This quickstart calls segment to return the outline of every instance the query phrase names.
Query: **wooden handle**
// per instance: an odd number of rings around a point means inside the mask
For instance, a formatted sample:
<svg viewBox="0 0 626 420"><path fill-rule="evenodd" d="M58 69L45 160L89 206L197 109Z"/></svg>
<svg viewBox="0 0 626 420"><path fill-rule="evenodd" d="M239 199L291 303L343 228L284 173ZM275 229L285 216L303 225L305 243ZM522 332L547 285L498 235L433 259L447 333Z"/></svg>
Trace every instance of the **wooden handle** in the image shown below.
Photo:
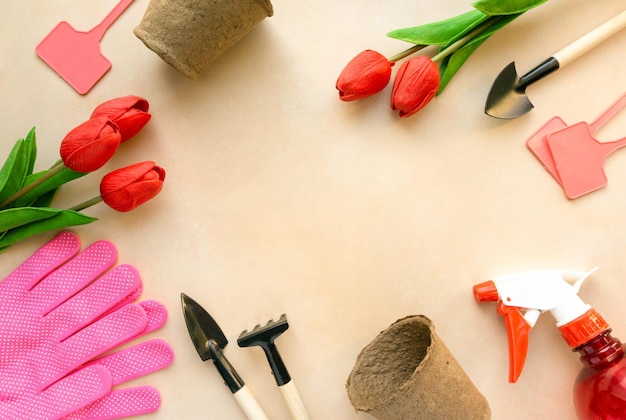
<svg viewBox="0 0 626 420"><path fill-rule="evenodd" d="M605 40L626 26L626 9L620 13L567 46L562 49L552 56L558 60L561 68L592 48Z"/></svg>
<svg viewBox="0 0 626 420"><path fill-rule="evenodd" d="M296 420L310 420L293 380L279 387L293 419Z"/></svg>
<svg viewBox="0 0 626 420"><path fill-rule="evenodd" d="M269 420L265 414L252 394L246 385L245 385L237 391L233 395L245 414L249 420Z"/></svg>

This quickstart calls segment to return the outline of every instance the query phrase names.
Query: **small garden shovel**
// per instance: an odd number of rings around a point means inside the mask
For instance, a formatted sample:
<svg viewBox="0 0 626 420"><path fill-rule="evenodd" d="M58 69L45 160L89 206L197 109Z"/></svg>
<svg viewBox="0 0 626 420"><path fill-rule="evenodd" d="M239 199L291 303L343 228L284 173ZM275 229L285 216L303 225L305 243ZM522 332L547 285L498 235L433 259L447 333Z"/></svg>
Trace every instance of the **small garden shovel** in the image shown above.
<svg viewBox="0 0 626 420"><path fill-rule="evenodd" d="M527 87L568 64L592 48L626 27L626 9L604 23L557 52L523 75L519 77L513 61L503 69L494 81L486 101L485 113L493 117L504 119L511 119L519 117L527 113L534 107L526 94Z"/></svg>

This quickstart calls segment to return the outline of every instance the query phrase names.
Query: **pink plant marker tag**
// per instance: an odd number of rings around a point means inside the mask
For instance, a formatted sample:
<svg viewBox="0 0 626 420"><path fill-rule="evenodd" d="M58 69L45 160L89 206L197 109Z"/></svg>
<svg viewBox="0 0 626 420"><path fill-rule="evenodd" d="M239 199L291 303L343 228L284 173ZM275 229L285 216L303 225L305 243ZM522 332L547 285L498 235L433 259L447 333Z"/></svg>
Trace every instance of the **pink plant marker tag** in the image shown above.
<svg viewBox="0 0 626 420"><path fill-rule="evenodd" d="M100 42L106 31L134 0L121 0L102 22L88 32L79 32L66 22L60 22L40 43L36 48L37 55L44 61L80 94L86 94L108 71L111 67L110 61L101 54Z"/></svg>
<svg viewBox="0 0 626 420"><path fill-rule="evenodd" d="M607 185L607 179L604 169L604 164L607 156L622 147L626 146L626 138L610 142L600 142L594 138L587 123L578 123L548 135L547 142L554 160L557 170L561 179L561 184L568 199L574 199L603 187Z"/></svg>
<svg viewBox="0 0 626 420"><path fill-rule="evenodd" d="M549 137L555 134L558 139L553 141L558 152L568 156L572 155L573 151L567 150L578 145L589 145L582 138L591 138L597 143L594 137L598 130L605 124L626 105L626 94L624 94L595 120L590 124L583 122L569 126L559 117L553 117L537 131L527 139L526 143L528 148L544 167L564 189L569 198L576 198L569 195L579 196L583 194L574 185L583 186L584 180L573 181L574 177L568 164L562 162L563 170L567 172L568 185L564 187L561 172L556 164ZM607 180L601 181L602 177L597 174L590 175L589 184L605 186ZM605 156L621 146L616 147L616 142L609 142L605 148ZM576 139L572 145L568 144L568 138ZM603 160L599 167L603 168ZM565 159L560 157L559 161ZM610 148L610 152L606 153Z"/></svg>
<svg viewBox="0 0 626 420"><path fill-rule="evenodd" d="M542 164L545 168L560 185L561 181L558 173L551 153L546 141L547 135L564 128L568 126L560 117L555 116L545 124L536 132L528 138L526 143L528 148L533 154Z"/></svg>

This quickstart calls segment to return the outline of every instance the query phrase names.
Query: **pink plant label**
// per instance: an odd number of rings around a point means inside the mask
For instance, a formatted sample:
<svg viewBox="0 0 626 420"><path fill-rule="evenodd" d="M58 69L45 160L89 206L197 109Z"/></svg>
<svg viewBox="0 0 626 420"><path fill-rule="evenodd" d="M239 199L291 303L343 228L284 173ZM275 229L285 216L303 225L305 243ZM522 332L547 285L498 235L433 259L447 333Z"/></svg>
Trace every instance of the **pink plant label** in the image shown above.
<svg viewBox="0 0 626 420"><path fill-rule="evenodd" d="M526 145L544 167L561 186L569 199L574 199L606 186L608 181L604 169L604 163L608 155L626 145L626 137L615 141L607 142L600 142L595 137L598 130L616 114L626 106L626 93L591 123L581 122L568 126L560 117L554 117L527 139Z"/></svg>

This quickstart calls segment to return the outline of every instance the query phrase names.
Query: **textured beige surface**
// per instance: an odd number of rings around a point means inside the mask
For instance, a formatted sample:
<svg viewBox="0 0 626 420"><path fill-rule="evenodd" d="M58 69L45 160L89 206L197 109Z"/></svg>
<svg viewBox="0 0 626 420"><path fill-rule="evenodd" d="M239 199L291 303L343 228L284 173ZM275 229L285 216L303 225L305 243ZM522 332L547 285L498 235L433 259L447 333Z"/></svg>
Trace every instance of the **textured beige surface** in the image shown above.
<svg viewBox="0 0 626 420"><path fill-rule="evenodd" d="M148 0L136 0L103 37L102 51L114 66L86 97L78 95L34 54L35 45L62 19L83 30L91 28L112 9L116 1L26 0L4 3L0 49L0 155L6 156L14 142L36 125L41 169L57 158L60 139L105 99L134 93L150 100L153 119L142 133L124 146L103 171L151 158L167 169L166 185L158 199L128 214L118 214L101 205L89 212L100 221L74 230L88 243L104 237L118 244L121 262L136 264L145 280L145 297L161 300L171 312L167 326L155 335L172 343L177 358L171 368L146 379L163 393L163 407L152 419L245 419L211 364L202 364L191 344L181 315L179 297L182 290L203 304L222 326L230 342L225 352L272 419L290 418L261 350L237 348L238 333L286 312L291 327L276 342L313 419L368 419L372 416L355 412L345 392L345 382L361 349L395 320L417 312L433 319L439 336L489 402L495 420L572 419L571 387L580 363L562 341L549 314L542 316L531 335L527 364L517 384L509 386L506 332L494 304L476 304L471 285L497 276L541 268L588 269L601 266L580 290L584 300L595 306L613 326L616 336L626 339L623 308L626 297L626 152L619 151L607 160L608 187L570 203L525 146L525 139L556 114L569 123L593 119L626 90L626 31L619 34L527 91L536 108L525 117L511 121L497 121L482 114L486 95L498 71L514 59L520 69L528 69L625 7L624 0L549 0L488 40L467 62L442 95L414 117L402 121L389 110L390 86L377 96L358 103L340 103L334 84L344 64L367 47L389 56L407 47L404 43L384 37L387 31L441 19L470 10L469 1L343 0L273 1L274 16L265 20L193 81L183 77L132 34L148 7ZM52 234L29 240L0 255L0 275L6 274ZM94 195L99 174L80 179L59 197L58 204L68 206ZM626 113L599 132L607 141L626 135Z"/></svg>

